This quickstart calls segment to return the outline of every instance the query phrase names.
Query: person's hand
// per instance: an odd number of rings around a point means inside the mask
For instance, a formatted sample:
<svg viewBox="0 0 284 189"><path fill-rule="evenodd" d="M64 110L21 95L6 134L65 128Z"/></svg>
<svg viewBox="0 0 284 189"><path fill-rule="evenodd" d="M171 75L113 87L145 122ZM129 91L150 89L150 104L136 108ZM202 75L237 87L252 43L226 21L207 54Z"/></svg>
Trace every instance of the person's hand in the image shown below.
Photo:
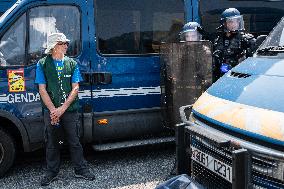
<svg viewBox="0 0 284 189"><path fill-rule="evenodd" d="M51 113L56 111L56 109L54 106L50 111L50 112L51 125L57 125L55 124L59 123L59 118L55 113Z"/></svg>
<svg viewBox="0 0 284 189"><path fill-rule="evenodd" d="M60 117L64 114L65 110L61 105L60 107L53 109L50 114L52 120L57 120L58 118L58 121Z"/></svg>
<svg viewBox="0 0 284 189"><path fill-rule="evenodd" d="M51 118L51 125L55 125L59 123L59 118L55 117L56 118Z"/></svg>

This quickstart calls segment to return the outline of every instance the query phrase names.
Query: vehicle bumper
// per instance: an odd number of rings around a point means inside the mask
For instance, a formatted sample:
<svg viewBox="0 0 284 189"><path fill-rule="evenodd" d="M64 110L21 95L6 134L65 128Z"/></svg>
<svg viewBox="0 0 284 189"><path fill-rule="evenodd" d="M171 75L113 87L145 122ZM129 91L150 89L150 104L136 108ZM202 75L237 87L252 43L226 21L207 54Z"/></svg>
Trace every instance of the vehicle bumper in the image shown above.
<svg viewBox="0 0 284 189"><path fill-rule="evenodd" d="M190 154L191 160L191 175L196 178L199 183L205 183L200 180L204 179L211 189L215 181L220 184L215 188L226 188L231 185L231 182L223 178L219 177L213 172L199 163L197 163L193 156L193 150L197 149L204 152L209 157L213 157L223 162L228 165L228 167L232 166L232 161L233 151L240 149L245 149L250 153L247 161L251 161L250 165L252 186L255 188L263 187L268 188L284 188L284 152L251 142L229 134L212 127L196 117L191 113L188 119L186 116L186 111L191 112L192 105L180 107L180 112L181 118L185 126L185 137L186 145L191 147L186 151ZM214 181L211 184L210 181Z"/></svg>

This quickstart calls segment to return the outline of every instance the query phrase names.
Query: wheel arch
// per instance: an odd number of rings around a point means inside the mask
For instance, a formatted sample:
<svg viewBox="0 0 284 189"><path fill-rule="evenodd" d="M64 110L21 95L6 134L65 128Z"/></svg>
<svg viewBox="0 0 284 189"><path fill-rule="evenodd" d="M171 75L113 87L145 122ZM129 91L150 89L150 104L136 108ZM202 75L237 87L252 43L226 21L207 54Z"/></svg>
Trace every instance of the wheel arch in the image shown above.
<svg viewBox="0 0 284 189"><path fill-rule="evenodd" d="M17 147L19 147L25 151L27 151L25 152L31 151L29 143L29 139L28 134L25 127L21 121L14 115L4 110L0 110L0 128L1 128L8 132L14 139L16 143Z"/></svg>

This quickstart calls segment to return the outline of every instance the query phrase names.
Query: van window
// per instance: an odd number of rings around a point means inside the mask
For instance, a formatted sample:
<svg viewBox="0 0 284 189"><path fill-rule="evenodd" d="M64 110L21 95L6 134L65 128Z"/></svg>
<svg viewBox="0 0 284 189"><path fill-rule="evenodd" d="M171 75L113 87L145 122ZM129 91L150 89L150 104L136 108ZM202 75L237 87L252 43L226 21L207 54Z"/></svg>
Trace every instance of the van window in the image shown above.
<svg viewBox="0 0 284 189"><path fill-rule="evenodd" d="M80 23L80 13L77 7L73 6L58 6L43 6L30 9L29 18L29 45L28 52L30 60L29 62L30 64L35 63L38 59L42 57L45 50L47 46L47 36L52 33L59 32L64 33L69 40L70 38L70 44L67 53L68 56L75 56L79 54L81 47L80 30L81 32Z"/></svg>
<svg viewBox="0 0 284 189"><path fill-rule="evenodd" d="M96 11L95 15L96 27L96 32L98 51L103 54L137 54L158 53L161 42L177 41L179 38L178 34L180 31L184 23L184 5L183 0L103 0L95 0Z"/></svg>
<svg viewBox="0 0 284 189"><path fill-rule="evenodd" d="M0 66L13 66L24 65L25 61L25 49L26 29L26 14L24 14L10 27L2 37L0 43Z"/></svg>

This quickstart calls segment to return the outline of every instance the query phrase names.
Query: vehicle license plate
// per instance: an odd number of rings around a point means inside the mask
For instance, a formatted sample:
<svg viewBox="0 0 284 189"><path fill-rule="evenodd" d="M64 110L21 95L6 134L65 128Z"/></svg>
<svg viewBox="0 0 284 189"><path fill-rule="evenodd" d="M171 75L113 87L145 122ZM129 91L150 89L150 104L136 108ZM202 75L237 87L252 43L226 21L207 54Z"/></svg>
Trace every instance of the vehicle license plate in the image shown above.
<svg viewBox="0 0 284 189"><path fill-rule="evenodd" d="M193 160L210 170L217 174L228 181L232 183L232 167L221 161L213 157L206 153L201 151L198 149L194 147L191 147L192 153L192 160Z"/></svg>

